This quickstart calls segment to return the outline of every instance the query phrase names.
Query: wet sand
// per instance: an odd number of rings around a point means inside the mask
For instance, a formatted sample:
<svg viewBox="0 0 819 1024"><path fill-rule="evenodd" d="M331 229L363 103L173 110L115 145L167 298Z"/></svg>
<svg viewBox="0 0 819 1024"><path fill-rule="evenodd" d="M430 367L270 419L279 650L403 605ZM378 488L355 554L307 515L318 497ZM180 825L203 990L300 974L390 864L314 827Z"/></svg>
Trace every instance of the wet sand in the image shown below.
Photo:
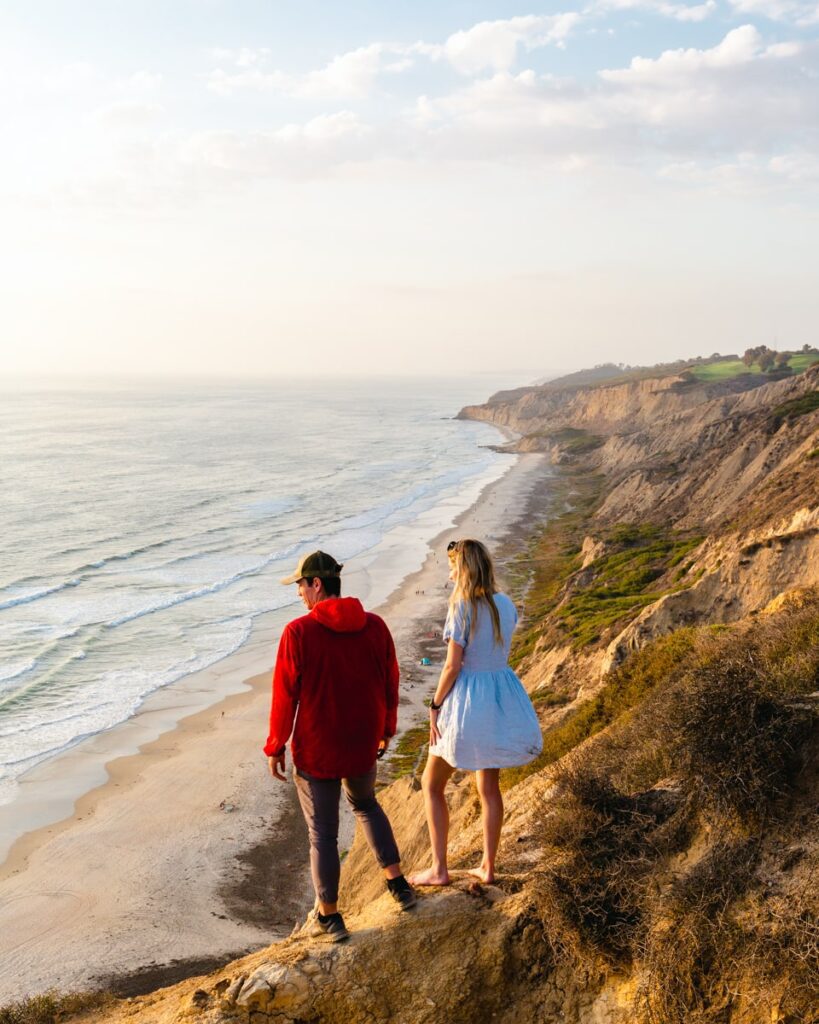
<svg viewBox="0 0 819 1024"><path fill-rule="evenodd" d="M34 829L16 842L0 871L0 1004L48 989L112 988L122 994L135 994L211 968L286 935L312 905L305 830L292 787L270 779L262 752L269 704L270 671L247 677L245 691L174 722L173 693L118 729L142 730L147 740L134 746L140 752L105 762L105 776L76 801L73 812L58 823ZM441 522L422 568L408 576L377 610L387 621L395 636L402 672L399 731L425 720L423 701L434 689L440 664L435 664L447 598L445 542L456 536L478 536L492 547L529 528L528 499L548 473L543 456L526 455L483 491L478 501L451 525ZM97 778L82 744L48 766L57 792L67 771L82 771L84 757L89 761L89 780ZM342 846L350 841L352 824L345 818ZM275 640L271 635L265 662L272 664ZM420 666L421 653L428 653L434 664ZM356 593L354 572L344 592Z"/></svg>

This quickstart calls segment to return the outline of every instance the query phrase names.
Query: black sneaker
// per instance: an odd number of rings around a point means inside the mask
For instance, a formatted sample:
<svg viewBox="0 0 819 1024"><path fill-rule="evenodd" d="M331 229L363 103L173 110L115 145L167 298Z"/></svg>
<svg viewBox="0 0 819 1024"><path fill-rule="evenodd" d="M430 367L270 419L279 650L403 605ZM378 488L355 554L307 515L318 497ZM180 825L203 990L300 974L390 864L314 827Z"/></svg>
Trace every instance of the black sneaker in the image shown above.
<svg viewBox="0 0 819 1024"><path fill-rule="evenodd" d="M394 900L398 903L402 910L407 911L414 907L417 902L417 897L415 891L402 874L396 878L387 880L387 886Z"/></svg>
<svg viewBox="0 0 819 1024"><path fill-rule="evenodd" d="M327 937L331 942L336 943L344 941L350 937L350 934L346 927L341 914L337 912L323 917L318 911L315 915L314 923L310 933L314 937Z"/></svg>

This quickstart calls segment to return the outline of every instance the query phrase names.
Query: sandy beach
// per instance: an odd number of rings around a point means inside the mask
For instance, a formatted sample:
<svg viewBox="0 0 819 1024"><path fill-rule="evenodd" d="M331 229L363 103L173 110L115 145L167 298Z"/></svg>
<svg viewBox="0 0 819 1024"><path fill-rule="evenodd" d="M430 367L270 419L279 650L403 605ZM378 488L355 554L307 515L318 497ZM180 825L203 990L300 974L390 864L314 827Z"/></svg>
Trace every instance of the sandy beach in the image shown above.
<svg viewBox="0 0 819 1024"><path fill-rule="evenodd" d="M88 760L88 789L63 821L34 828L15 843L0 870L0 1004L51 988L66 990L108 986L120 994L134 994L210 968L286 935L312 904L307 863L306 834L292 787L269 779L261 749L265 734L275 636L263 650L250 651L243 676L247 688L180 720L171 687L164 698L126 723L54 760L39 773L58 792L66 772L83 772L83 758ZM528 523L530 497L548 474L542 456L520 456L457 520L424 525L436 530L423 566L374 609L384 616L395 636L402 670L399 732L424 719L423 699L431 694L441 663L420 666L421 652L435 652L447 599L445 545L454 536L478 536L492 547ZM127 727L138 752L104 761L104 778L99 778L100 748L92 760L86 749ZM344 593L356 594L356 573L349 574ZM352 821L347 817L342 845L349 842ZM366 571L377 574L377 558Z"/></svg>

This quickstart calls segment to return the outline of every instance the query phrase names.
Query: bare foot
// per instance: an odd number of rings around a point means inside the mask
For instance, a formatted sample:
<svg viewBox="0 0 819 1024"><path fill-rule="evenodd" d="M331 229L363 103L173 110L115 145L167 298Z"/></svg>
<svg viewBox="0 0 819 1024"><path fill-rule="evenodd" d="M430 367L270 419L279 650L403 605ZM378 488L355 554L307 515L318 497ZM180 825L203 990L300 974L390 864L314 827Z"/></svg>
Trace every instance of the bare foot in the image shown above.
<svg viewBox="0 0 819 1024"><path fill-rule="evenodd" d="M469 871L468 874L476 877L485 884L492 884L495 880L494 871L487 868L482 864L480 867Z"/></svg>
<svg viewBox="0 0 819 1024"><path fill-rule="evenodd" d="M450 877L447 871L439 872L432 868L409 876L408 880L412 885L419 886L444 886L450 884Z"/></svg>

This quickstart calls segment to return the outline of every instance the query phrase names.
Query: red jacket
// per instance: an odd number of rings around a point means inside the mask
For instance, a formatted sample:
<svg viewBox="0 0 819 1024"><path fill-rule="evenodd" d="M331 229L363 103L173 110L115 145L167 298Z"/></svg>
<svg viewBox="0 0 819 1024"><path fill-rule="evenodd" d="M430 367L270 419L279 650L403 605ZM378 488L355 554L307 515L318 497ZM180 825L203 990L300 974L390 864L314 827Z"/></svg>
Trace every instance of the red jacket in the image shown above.
<svg viewBox="0 0 819 1024"><path fill-rule="evenodd" d="M308 774L321 778L344 778L366 774L375 762L379 741L396 733L399 673L393 641L388 628L379 616L365 612L358 598L325 598L314 606L311 612L289 623L281 634L274 674L269 738L263 750L269 757L282 751L293 729L292 754L294 765Z"/></svg>

